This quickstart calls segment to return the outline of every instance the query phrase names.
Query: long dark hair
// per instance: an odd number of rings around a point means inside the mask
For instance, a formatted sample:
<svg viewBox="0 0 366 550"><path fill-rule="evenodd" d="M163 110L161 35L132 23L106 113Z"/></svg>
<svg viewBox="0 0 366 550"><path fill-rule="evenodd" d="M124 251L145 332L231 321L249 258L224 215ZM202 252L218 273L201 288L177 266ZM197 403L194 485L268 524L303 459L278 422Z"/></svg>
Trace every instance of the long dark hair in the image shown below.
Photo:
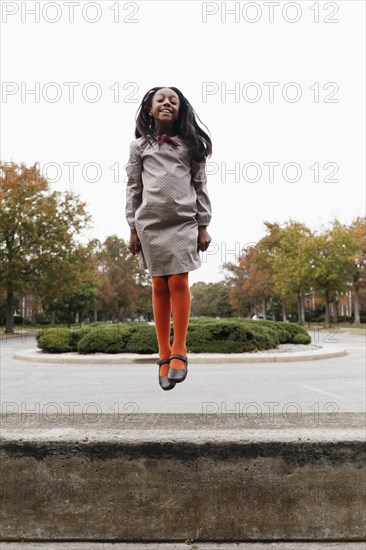
<svg viewBox="0 0 366 550"><path fill-rule="evenodd" d="M149 90L144 96L138 109L136 116L135 138L144 137L146 142L152 144L155 140L153 136L155 131L155 125L154 118L150 117L149 113L152 103L152 98L157 91L163 88L168 88L173 90L179 97L180 103L178 119L174 121L173 126L174 130L186 144L191 152L193 160L200 162L212 154L212 143L209 136L197 123L196 118L207 128L200 119L189 102L178 88L169 86L155 87Z"/></svg>

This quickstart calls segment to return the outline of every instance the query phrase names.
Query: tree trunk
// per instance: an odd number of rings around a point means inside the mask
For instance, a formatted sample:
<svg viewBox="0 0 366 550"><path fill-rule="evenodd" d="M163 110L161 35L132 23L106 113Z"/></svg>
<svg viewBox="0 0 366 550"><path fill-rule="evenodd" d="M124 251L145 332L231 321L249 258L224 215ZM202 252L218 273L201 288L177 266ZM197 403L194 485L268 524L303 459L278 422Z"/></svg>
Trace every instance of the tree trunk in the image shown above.
<svg viewBox="0 0 366 550"><path fill-rule="evenodd" d="M36 295L32 291L32 296L31 315L31 323L34 327L36 325L37 321L36 316L37 318L38 308L37 310L38 299Z"/></svg>
<svg viewBox="0 0 366 550"><path fill-rule="evenodd" d="M305 323L305 297L303 293L301 291L299 296L300 300L299 307L300 305L300 313L299 322L301 323Z"/></svg>
<svg viewBox="0 0 366 550"><path fill-rule="evenodd" d="M301 296L299 292L297 294L297 322L300 323L301 323Z"/></svg>
<svg viewBox="0 0 366 550"><path fill-rule="evenodd" d="M264 297L262 301L262 305L264 320L267 320L266 311L266 300Z"/></svg>
<svg viewBox="0 0 366 550"><path fill-rule="evenodd" d="M359 289L357 284L355 285L354 286L354 324L360 324L360 304Z"/></svg>
<svg viewBox="0 0 366 550"><path fill-rule="evenodd" d="M325 295L325 326L326 328L330 326L330 314L329 316L330 308L330 303L328 290L326 290Z"/></svg>
<svg viewBox="0 0 366 550"><path fill-rule="evenodd" d="M336 323L338 322L338 315L337 311L338 307L338 300L337 300L333 302L333 322Z"/></svg>
<svg viewBox="0 0 366 550"><path fill-rule="evenodd" d="M5 334L14 334L14 322L13 303L14 299L13 292L13 286L11 281L8 281L7 291L6 306L6 321Z"/></svg>
<svg viewBox="0 0 366 550"><path fill-rule="evenodd" d="M97 322L98 320L98 312L96 308L94 310L94 322Z"/></svg>
<svg viewBox="0 0 366 550"><path fill-rule="evenodd" d="M51 320L52 325L55 325L55 310L53 310L52 309Z"/></svg>
<svg viewBox="0 0 366 550"><path fill-rule="evenodd" d="M286 322L287 321L286 306L285 299L283 299L282 302L282 318L283 322Z"/></svg>

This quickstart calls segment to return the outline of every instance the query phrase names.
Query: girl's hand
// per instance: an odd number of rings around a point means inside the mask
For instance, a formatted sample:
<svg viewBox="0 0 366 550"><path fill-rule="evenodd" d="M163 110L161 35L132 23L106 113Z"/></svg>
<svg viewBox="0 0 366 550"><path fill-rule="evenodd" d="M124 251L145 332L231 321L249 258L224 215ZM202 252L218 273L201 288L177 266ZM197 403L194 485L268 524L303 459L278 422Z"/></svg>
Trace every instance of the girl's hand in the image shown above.
<svg viewBox="0 0 366 550"><path fill-rule="evenodd" d="M198 242L197 253L200 249L202 251L206 251L211 241L211 237L207 231L206 226L199 226L198 229Z"/></svg>
<svg viewBox="0 0 366 550"><path fill-rule="evenodd" d="M133 255L137 255L141 248L141 244L136 231L135 229L131 229L130 236L130 240L127 248L128 248Z"/></svg>

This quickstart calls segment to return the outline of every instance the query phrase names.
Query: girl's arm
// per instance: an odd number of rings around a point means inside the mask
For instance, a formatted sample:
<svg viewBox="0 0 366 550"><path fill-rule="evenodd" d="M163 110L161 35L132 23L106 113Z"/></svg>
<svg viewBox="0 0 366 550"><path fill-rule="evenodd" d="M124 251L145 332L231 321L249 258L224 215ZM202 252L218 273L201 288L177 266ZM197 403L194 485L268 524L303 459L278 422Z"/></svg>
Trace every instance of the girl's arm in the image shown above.
<svg viewBox="0 0 366 550"><path fill-rule="evenodd" d="M197 198L196 202L197 212L196 219L199 226L206 226L210 223L212 215L212 209L210 200L207 189L207 177L205 169L206 167L206 160L199 162L192 159L191 162L191 181L195 189Z"/></svg>
<svg viewBox="0 0 366 550"><path fill-rule="evenodd" d="M206 167L206 160L199 162L192 159L191 162L191 180L196 192L197 199L196 204L197 211L196 218L198 226L197 252L206 250L211 242L211 238L206 229L206 227L211 222L212 212L211 204L207 189L207 177L205 169Z"/></svg>
<svg viewBox="0 0 366 550"><path fill-rule="evenodd" d="M130 144L129 159L126 168L127 176L128 176L126 188L126 202L125 213L126 219L132 231L135 230L135 213L142 201L142 191L143 187L141 174L142 170L142 160L140 154L139 147L135 140Z"/></svg>

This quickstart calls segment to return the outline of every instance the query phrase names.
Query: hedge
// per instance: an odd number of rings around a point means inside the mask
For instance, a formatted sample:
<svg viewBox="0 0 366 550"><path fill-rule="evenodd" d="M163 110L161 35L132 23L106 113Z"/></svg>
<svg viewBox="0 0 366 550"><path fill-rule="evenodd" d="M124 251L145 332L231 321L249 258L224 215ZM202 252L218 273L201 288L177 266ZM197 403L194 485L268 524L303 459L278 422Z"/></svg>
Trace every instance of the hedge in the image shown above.
<svg viewBox="0 0 366 550"><path fill-rule="evenodd" d="M71 342L70 331L66 328L62 328L56 329L51 328L49 329L40 330L36 335L37 344L44 352L51 353L62 353L74 351L74 348Z"/></svg>
<svg viewBox="0 0 366 550"><path fill-rule="evenodd" d="M186 343L187 353L239 353L276 348L281 343L307 344L311 343L311 338L304 328L297 324L267 321L254 321L242 318L218 319L206 318L191 319L188 327ZM57 353L74 352L82 354L105 353L109 354L122 353L132 353L147 354L158 353L158 344L156 336L155 326L142 322L107 324L99 324L88 325L81 329L71 330L64 328L41 329L36 336L37 345L43 351L49 353ZM171 342L173 339L173 325L171 321Z"/></svg>

